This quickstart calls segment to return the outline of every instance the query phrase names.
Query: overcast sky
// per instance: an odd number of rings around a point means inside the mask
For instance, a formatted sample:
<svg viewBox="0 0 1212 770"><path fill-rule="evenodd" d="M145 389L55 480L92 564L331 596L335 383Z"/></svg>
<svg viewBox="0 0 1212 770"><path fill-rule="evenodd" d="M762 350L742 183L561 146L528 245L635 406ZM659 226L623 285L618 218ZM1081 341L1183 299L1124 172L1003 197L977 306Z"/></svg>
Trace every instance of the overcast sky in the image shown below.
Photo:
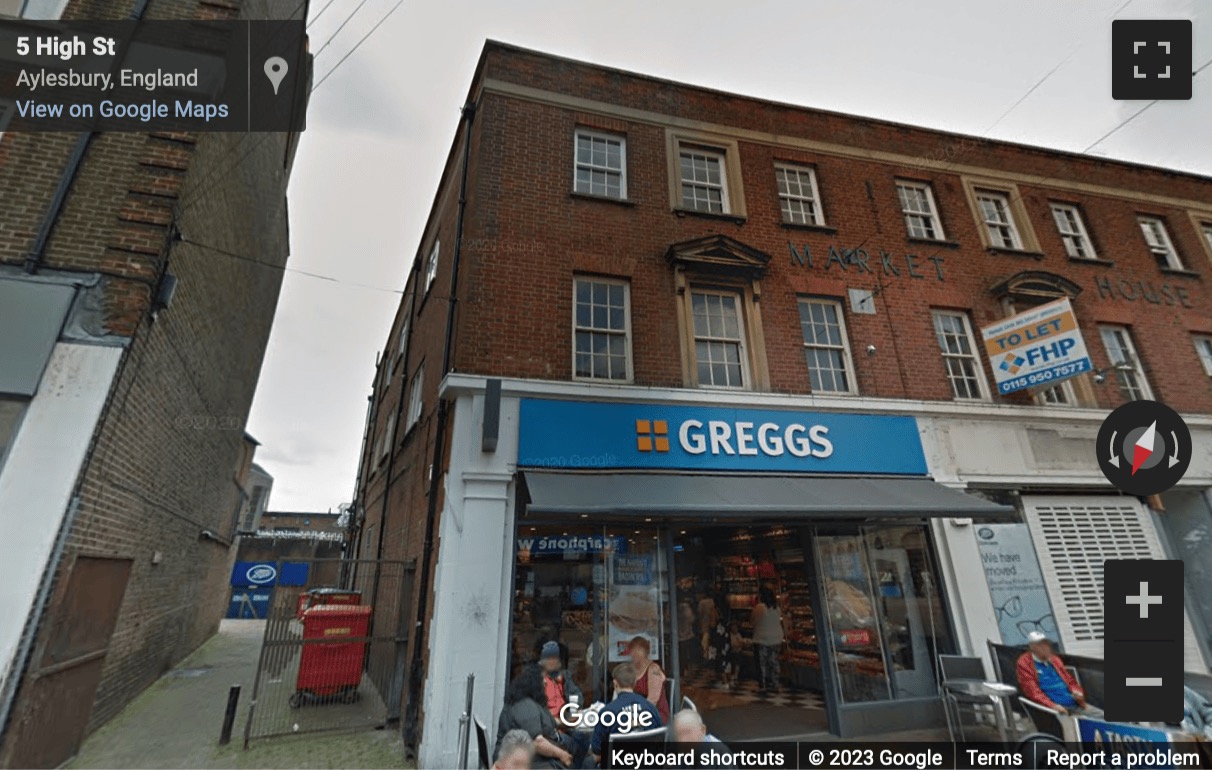
<svg viewBox="0 0 1212 770"><path fill-rule="evenodd" d="M773 100L1081 152L1145 104L1110 99L1110 22L1112 18L1194 18L1194 65L1212 60L1212 9L1197 0L1122 0L1058 2L1054 0L794 0L543 2L535 0L406 2L314 92L290 190L292 268L338 279L330 282L288 271L248 429L262 444L256 460L275 477L271 509L326 510L352 498L367 401L377 353L384 345L482 47L488 38L623 69ZM1196 78L1191 102L1159 102L1093 148L1092 153L1212 174L1212 71L1211 67ZM397 0L332 0L310 0L317 80L324 77L393 6Z"/></svg>

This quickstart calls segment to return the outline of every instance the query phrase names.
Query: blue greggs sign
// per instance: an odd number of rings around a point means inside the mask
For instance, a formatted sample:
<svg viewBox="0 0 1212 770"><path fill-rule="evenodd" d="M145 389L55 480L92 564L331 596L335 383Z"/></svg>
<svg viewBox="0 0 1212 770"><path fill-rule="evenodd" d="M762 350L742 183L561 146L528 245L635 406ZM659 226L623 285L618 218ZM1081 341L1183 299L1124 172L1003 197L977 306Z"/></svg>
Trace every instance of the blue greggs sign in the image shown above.
<svg viewBox="0 0 1212 770"><path fill-rule="evenodd" d="M611 403L524 399L520 403L519 467L558 469L660 469L800 473L926 475L926 465L915 418L902 416L827 413L657 404Z"/></svg>

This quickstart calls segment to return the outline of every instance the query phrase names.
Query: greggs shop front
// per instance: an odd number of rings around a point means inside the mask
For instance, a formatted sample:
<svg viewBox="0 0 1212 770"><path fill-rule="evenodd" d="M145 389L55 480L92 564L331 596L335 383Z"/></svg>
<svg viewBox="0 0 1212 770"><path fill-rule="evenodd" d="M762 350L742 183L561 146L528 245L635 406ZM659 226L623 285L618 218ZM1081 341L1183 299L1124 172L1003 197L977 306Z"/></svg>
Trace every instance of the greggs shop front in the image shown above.
<svg viewBox="0 0 1212 770"><path fill-rule="evenodd" d="M935 662L939 653L956 652L952 622L928 522L935 517L998 517L1010 509L930 480L917 422L912 416L725 408L688 405L523 399L519 405L517 518L511 626L510 671L536 659L544 641L559 641L566 666L589 702L608 699L609 668L626 657L634 638L642 637L669 678L676 703L688 697L722 738L777 738L826 732L846 736L943 724Z"/></svg>

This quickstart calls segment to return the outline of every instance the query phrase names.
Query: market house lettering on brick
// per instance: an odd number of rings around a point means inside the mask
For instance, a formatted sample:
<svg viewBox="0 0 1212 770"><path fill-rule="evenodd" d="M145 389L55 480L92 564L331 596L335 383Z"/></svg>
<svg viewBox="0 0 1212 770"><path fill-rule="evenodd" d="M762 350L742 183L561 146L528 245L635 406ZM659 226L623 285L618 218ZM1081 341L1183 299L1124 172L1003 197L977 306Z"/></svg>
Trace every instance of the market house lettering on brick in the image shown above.
<svg viewBox="0 0 1212 770"><path fill-rule="evenodd" d="M1132 302L1142 301L1153 304L1190 308L1194 307L1190 292L1186 287L1164 283L1159 285L1147 280L1121 278L1099 277L1095 281L1100 299L1121 300Z"/></svg>
<svg viewBox="0 0 1212 770"><path fill-rule="evenodd" d="M945 281L944 268L945 258L936 254L924 256L913 253L894 253L881 249L869 250L862 246L847 248L831 244L822 255L819 251L814 254L810 245L806 244L798 248L792 241L788 241L792 266L812 268L826 271L837 270L857 274L879 274L883 276L897 278L927 279L932 278L940 282Z"/></svg>

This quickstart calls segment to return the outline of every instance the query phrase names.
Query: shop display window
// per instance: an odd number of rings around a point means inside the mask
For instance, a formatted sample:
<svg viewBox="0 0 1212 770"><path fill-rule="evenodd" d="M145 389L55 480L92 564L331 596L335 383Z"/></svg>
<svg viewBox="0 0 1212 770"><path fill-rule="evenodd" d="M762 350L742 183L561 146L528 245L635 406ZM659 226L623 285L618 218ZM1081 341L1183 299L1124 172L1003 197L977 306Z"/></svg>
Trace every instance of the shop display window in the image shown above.
<svg viewBox="0 0 1212 770"><path fill-rule="evenodd" d="M935 570L927 544L927 533L923 527L867 527L854 534L820 534L814 539L822 597L830 628L829 639L842 703L929 697L937 694L937 674L933 661L954 647Z"/></svg>
<svg viewBox="0 0 1212 770"><path fill-rule="evenodd" d="M563 665L583 692L587 703L607 700L608 668L628 658L628 646L637 635L649 640L652 660L669 669L670 648L667 569L658 529L629 530L537 524L520 526L517 532L511 666L515 673L524 664L537 661L543 643L554 640L560 644Z"/></svg>

